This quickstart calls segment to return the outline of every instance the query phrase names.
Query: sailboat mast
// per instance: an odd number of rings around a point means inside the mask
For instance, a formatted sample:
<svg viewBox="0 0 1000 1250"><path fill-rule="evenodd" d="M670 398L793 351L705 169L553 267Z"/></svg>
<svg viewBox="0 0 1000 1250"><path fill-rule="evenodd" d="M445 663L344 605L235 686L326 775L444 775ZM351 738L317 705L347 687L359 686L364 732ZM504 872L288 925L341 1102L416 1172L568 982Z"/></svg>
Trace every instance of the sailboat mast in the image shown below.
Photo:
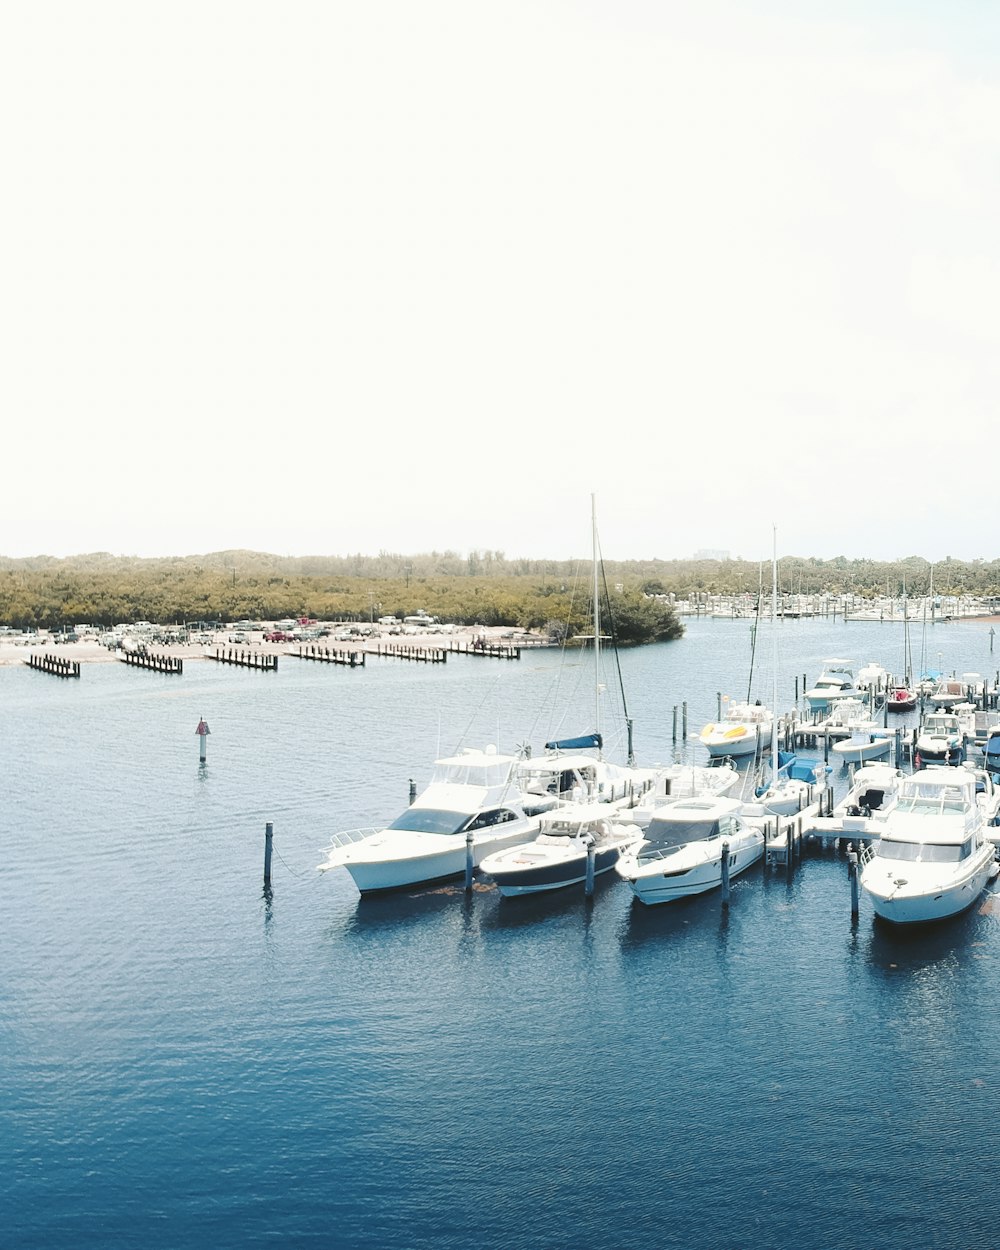
<svg viewBox="0 0 1000 1250"><path fill-rule="evenodd" d="M600 665L600 610L598 568L598 546L596 512L596 496L592 493L591 497L592 509L592 551L593 573L593 611L595 674L595 732L599 734L601 730Z"/></svg>
<svg viewBox="0 0 1000 1250"><path fill-rule="evenodd" d="M776 525L772 524L772 623L771 627L772 637L772 687L773 691L772 704L772 736L771 740L772 784L776 784L778 773L778 673L777 610L777 568L776 545Z"/></svg>

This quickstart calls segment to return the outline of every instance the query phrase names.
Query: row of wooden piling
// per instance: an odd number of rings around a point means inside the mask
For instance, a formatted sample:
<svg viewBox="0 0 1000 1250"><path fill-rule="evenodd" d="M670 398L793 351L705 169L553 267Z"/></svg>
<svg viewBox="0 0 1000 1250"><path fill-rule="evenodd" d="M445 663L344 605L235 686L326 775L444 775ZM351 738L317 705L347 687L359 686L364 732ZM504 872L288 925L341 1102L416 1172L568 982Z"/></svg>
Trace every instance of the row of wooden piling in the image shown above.
<svg viewBox="0 0 1000 1250"><path fill-rule="evenodd" d="M44 672L64 678L79 678L81 674L81 666L80 662L49 654L41 654L31 653L25 662L34 670Z"/></svg>
<svg viewBox="0 0 1000 1250"><path fill-rule="evenodd" d="M179 657L151 652L144 649L134 651L123 651L119 658L127 665L161 673L181 675L183 671L183 660Z"/></svg>
<svg viewBox="0 0 1000 1250"><path fill-rule="evenodd" d="M390 644L377 643L374 649L367 652L382 658L393 658L428 663L447 663L448 651L444 649L418 646L408 644L388 643Z"/></svg>
<svg viewBox="0 0 1000 1250"><path fill-rule="evenodd" d="M365 666L365 653L361 651L350 651L313 645L304 647L300 646L297 651L291 651L287 653L301 659L352 667Z"/></svg>
<svg viewBox="0 0 1000 1250"><path fill-rule="evenodd" d="M246 651L230 648L216 648L215 654L206 651L206 658L225 664L243 667L261 671L277 671L279 657L275 654L266 654L256 651Z"/></svg>

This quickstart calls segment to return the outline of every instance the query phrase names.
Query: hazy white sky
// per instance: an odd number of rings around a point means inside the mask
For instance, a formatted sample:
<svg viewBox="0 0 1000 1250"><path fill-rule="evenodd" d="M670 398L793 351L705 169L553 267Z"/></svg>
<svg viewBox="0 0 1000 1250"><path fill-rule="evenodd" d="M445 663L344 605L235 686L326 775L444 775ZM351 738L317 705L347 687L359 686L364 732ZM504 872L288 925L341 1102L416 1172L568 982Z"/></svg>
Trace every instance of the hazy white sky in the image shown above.
<svg viewBox="0 0 1000 1250"><path fill-rule="evenodd" d="M755 559L769 555L774 520L781 555L994 558L1000 269L1000 8L993 0L519 1L124 3L9 5L0 46L3 170L2 377L6 463L0 503L0 554L192 554L236 546L289 554L492 549L514 556L568 558L589 552L590 492L596 492L603 552L608 558L683 557L708 547Z"/></svg>

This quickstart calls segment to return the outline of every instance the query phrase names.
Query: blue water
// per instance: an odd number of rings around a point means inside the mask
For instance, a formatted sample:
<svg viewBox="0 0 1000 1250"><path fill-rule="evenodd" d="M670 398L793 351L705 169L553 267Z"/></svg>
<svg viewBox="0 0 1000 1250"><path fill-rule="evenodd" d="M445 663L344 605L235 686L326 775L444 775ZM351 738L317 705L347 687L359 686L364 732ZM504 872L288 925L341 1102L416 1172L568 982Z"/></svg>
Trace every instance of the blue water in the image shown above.
<svg viewBox="0 0 1000 1250"><path fill-rule="evenodd" d="M933 931L898 934L875 923L866 904L852 924L845 860L833 852L809 852L797 869L756 870L735 882L728 914L716 896L644 910L619 880L602 880L589 905L579 892L509 901L480 886L361 901L347 875L314 871L331 832L392 817L405 805L410 776L422 787L435 754L495 740L503 747L591 727L592 676L584 656L565 667L553 651L509 663L457 657L441 668L384 661L353 671L283 659L277 675L189 662L182 678L87 663L80 681L63 681L17 666L0 669L4 893L0 989L0 1181L5 1245L20 1247L475 1247L493 1241L520 1247L968 1247L994 1244L988 1183L997 1161L994 1096L1000 930L991 899ZM715 715L719 695L745 696L750 642L745 622L690 621L684 640L622 655L640 763L701 750L672 741L673 708L688 703L690 734ZM781 626L781 708L791 703L793 676L817 677L824 656L842 655L898 667L903 645L894 626L806 620ZM934 626L932 650L947 670L996 673L986 622ZM274 822L273 891L262 890L264 823ZM194 729L203 715L212 729L203 770ZM555 709L576 705L573 722L557 727Z"/></svg>

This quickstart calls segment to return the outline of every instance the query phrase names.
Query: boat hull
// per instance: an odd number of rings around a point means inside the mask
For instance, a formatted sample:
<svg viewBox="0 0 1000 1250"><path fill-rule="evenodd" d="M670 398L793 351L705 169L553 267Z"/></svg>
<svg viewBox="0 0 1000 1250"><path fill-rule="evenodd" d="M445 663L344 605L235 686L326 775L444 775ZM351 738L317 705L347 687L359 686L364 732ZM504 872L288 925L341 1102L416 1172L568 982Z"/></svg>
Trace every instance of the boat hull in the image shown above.
<svg viewBox="0 0 1000 1250"><path fill-rule="evenodd" d="M348 871L361 894L365 895L416 888L434 884L464 875L467 863L467 849L464 835L441 835L438 840L449 845L436 847L423 845L408 851L398 844L379 843L375 838L367 848L361 843L342 858L341 864ZM479 838L473 842L473 867L477 867L487 855L524 840L533 830L519 823L514 832Z"/></svg>
<svg viewBox="0 0 1000 1250"><path fill-rule="evenodd" d="M483 866L483 870L495 883L502 896L511 897L557 890L584 883L587 875L587 854L581 854L533 864L518 864L512 855L505 866L501 855ZM594 851L594 876L609 872L620 859L621 848L616 846Z"/></svg>
<svg viewBox="0 0 1000 1250"><path fill-rule="evenodd" d="M701 740L711 758L741 758L769 748L772 740L771 726L760 729L759 734L752 729L748 729L738 734L731 729L720 732L707 733L703 732Z"/></svg>
<svg viewBox="0 0 1000 1250"><path fill-rule="evenodd" d="M907 882L900 886L885 872L866 875L871 865L862 873L861 885L870 899L876 915L883 920L895 924L921 924L942 920L961 913L973 905L981 895L990 877L994 860L991 847L988 854L979 857L970 871L952 883L931 885L925 888L918 882Z"/></svg>
<svg viewBox="0 0 1000 1250"><path fill-rule="evenodd" d="M631 860L619 864L618 871L628 882L636 899L646 905L662 904L705 893L721 887L722 881L721 853L681 872L666 870L656 864L646 866ZM763 854L764 842L762 834L750 834L730 849L729 877L730 881L758 861Z"/></svg>
<svg viewBox="0 0 1000 1250"><path fill-rule="evenodd" d="M844 763L860 763L879 758L889 753L891 746L891 740L887 738L877 738L872 741L862 742L841 741L833 744L832 751Z"/></svg>

